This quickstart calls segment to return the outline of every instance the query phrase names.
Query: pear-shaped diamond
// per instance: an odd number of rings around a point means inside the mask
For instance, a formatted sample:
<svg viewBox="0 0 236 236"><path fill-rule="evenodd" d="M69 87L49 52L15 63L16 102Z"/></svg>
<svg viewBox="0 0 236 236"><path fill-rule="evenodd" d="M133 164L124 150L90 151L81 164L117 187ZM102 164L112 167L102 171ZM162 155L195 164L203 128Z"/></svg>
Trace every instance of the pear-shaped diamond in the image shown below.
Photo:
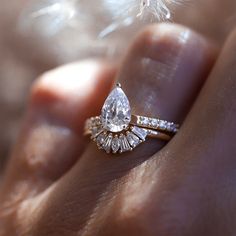
<svg viewBox="0 0 236 236"><path fill-rule="evenodd" d="M127 97L121 87L117 86L118 87L114 88L107 98L103 106L101 114L102 127L109 131L114 132L119 132L127 128L131 120L131 110L129 102Z"/></svg>

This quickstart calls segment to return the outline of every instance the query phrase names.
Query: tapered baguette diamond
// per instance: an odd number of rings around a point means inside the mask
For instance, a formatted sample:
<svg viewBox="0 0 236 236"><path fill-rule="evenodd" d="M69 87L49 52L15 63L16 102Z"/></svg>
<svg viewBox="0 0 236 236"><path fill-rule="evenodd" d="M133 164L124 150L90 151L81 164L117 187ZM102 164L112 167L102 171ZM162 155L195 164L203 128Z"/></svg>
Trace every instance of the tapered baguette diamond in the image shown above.
<svg viewBox="0 0 236 236"><path fill-rule="evenodd" d="M144 141L145 141L145 140L147 136L147 131L145 129L137 127L138 126L134 126L132 129L133 133L138 136L138 137Z"/></svg>
<svg viewBox="0 0 236 236"><path fill-rule="evenodd" d="M127 139L132 147L136 147L140 142L140 140L135 134L128 132L127 135Z"/></svg>
<svg viewBox="0 0 236 236"><path fill-rule="evenodd" d="M102 133L97 137L96 141L97 139L97 144L100 146L104 143L107 136L106 134Z"/></svg>
<svg viewBox="0 0 236 236"><path fill-rule="evenodd" d="M109 134L106 138L104 142L102 147L103 147L104 150L108 153L110 153L113 136L111 135L113 134Z"/></svg>
<svg viewBox="0 0 236 236"><path fill-rule="evenodd" d="M120 139L117 137L115 137L112 141L112 145L111 145L113 153L115 153L119 150L120 146Z"/></svg>
<svg viewBox="0 0 236 236"><path fill-rule="evenodd" d="M121 153L126 152L132 150L127 139L125 135L121 134L120 137L120 151Z"/></svg>
<svg viewBox="0 0 236 236"><path fill-rule="evenodd" d="M127 97L124 92L121 88L117 86L116 88L112 90L112 91L107 98L103 106L101 114L101 119L103 128L104 128L108 131L115 132L119 132L127 128L131 120L131 110L129 102Z"/></svg>

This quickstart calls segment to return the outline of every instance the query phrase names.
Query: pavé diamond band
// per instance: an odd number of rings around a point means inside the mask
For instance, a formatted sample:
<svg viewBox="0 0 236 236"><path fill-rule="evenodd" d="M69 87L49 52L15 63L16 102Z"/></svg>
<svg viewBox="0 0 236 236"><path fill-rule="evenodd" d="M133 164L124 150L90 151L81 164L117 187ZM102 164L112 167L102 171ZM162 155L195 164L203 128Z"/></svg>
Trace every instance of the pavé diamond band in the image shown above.
<svg viewBox="0 0 236 236"><path fill-rule="evenodd" d="M145 141L147 137L157 138L165 141L169 141L173 136L174 134L178 132L179 126L177 124L156 118L152 118L144 116L131 115L131 110L128 98L127 97L122 89L120 84L118 84L112 91L107 98L104 104L102 109L101 116L94 117L87 119L85 126L85 135L91 135L91 139L95 141L100 149L104 149L108 153L121 153L133 150L136 147L141 143Z"/></svg>
<svg viewBox="0 0 236 236"><path fill-rule="evenodd" d="M145 117L145 116L132 115L131 117L131 121L130 123L137 126L152 129L158 129L156 130L172 133L174 134L177 133L179 129L179 125L172 122L165 121L158 118Z"/></svg>

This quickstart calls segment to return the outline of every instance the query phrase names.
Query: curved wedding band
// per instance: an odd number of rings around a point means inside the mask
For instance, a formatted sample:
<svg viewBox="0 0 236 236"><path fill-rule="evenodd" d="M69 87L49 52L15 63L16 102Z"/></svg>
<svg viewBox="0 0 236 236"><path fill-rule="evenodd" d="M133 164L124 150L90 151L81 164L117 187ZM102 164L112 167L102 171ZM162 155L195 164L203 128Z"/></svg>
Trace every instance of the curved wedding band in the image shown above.
<svg viewBox="0 0 236 236"><path fill-rule="evenodd" d="M131 110L128 99L121 87L121 85L117 84L116 88L114 88L107 98L103 106L101 116L92 117L87 120L85 126L85 135L91 135L91 139L95 141L100 149L104 149L108 153L121 153L131 151L141 143L145 141L147 137L156 138L166 141L168 141L177 133L179 129L179 125L172 122L150 117L137 115L131 115Z"/></svg>

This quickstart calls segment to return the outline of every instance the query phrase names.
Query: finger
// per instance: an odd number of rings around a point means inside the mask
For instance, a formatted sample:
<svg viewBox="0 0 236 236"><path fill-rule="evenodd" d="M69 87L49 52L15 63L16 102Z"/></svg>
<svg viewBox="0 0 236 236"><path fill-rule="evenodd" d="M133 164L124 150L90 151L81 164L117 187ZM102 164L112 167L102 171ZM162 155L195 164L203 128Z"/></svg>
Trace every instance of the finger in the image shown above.
<svg viewBox="0 0 236 236"><path fill-rule="evenodd" d="M185 142L187 148L184 150L187 152L191 152L196 153L195 157L197 158L199 163L203 167L201 173L205 172L206 175L218 177L219 171L222 173L230 173L228 170L235 167L236 164L235 159L236 149L234 139L235 141L236 123L236 92L235 94L236 83L235 79L236 75L235 65L236 61L235 57L236 43L236 31L234 31L228 39L225 44L214 68L199 96L194 107L188 116L181 133L181 137L179 137L179 142L175 144L178 146ZM187 138L191 136L191 140Z"/></svg>
<svg viewBox="0 0 236 236"><path fill-rule="evenodd" d="M157 200L163 204L158 210L160 215L165 216L159 222L160 228L166 230L173 215L178 221L175 232L181 235L223 235L227 232L236 232L235 221L235 202L236 196L235 185L236 179L235 174L236 162L235 158L236 154L235 138L236 128L236 95L235 91L236 87L235 53L236 49L236 32L235 30L227 40L209 77L199 95L191 111L187 117L176 139L176 142L172 142L169 147L167 158L159 173L158 185L158 190L153 191L152 197L157 196L157 191L161 189L165 193Z"/></svg>
<svg viewBox="0 0 236 236"><path fill-rule="evenodd" d="M24 123L23 128L9 164L6 173L6 187L21 183L25 185L26 181L32 191L42 188L44 189L47 185L61 177L74 163L79 157L83 151L86 143L83 137L83 124L85 119L89 116L98 112L106 93L109 91L114 73L114 67L108 64L92 61L86 61L61 67L45 74L34 84L31 95L29 108Z"/></svg>
<svg viewBox="0 0 236 236"><path fill-rule="evenodd" d="M175 25L165 25L152 26L140 34L132 46L119 73L118 79L122 84L124 90L129 98L133 111L138 114L154 116L159 116L164 119L172 120L176 122L181 122L184 118L200 89L211 67L214 60L214 51L208 41L188 29ZM54 228L61 222L65 222L66 229L73 228L73 233L84 228L81 232L86 232L86 235L96 235L96 231L94 225L99 225L99 234L103 224L103 215L109 216L109 209L116 197L117 192L121 191L123 185L129 182L128 178L130 171L139 165L152 154L159 150L163 143L156 141L144 143L140 148L121 156L110 156L104 152L98 150L96 146L92 142L81 158L80 162L76 164L66 177L61 180L50 193L38 219L37 230L42 234L46 234L50 228ZM50 214L58 216L55 218L50 218L46 216ZM57 229L57 234L63 233L63 229ZM105 235L113 235L108 233Z"/></svg>

